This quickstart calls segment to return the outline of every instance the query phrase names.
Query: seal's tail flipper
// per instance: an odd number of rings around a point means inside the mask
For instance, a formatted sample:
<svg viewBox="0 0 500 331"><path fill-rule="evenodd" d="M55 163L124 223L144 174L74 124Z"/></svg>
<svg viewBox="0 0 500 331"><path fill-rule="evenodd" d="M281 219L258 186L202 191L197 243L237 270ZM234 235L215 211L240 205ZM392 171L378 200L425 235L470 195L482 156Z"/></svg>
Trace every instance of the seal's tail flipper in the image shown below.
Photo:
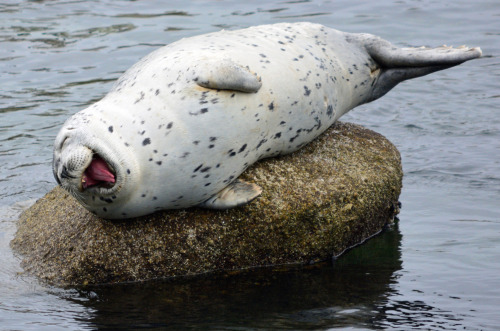
<svg viewBox="0 0 500 331"><path fill-rule="evenodd" d="M347 41L356 43L363 47L380 68L381 71L370 101L374 100L382 96L399 83L405 80L426 75L433 72L449 68L470 60L481 57L482 53L480 47L472 48L461 46L457 48L445 46L434 48L423 47L415 48L398 48L389 42L373 35L367 34L348 34Z"/></svg>

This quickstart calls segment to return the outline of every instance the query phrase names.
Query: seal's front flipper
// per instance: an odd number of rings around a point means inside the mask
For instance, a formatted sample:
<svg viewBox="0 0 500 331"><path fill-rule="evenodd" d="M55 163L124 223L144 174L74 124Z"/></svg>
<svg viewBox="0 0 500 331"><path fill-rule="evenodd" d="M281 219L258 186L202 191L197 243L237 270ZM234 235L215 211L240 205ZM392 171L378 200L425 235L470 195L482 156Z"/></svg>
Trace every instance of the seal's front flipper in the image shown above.
<svg viewBox="0 0 500 331"><path fill-rule="evenodd" d="M243 205L248 203L257 197L261 194L262 190L258 185L240 180L236 180L217 194L211 198L199 205L199 206L204 208L219 209L227 209Z"/></svg>
<svg viewBox="0 0 500 331"><path fill-rule="evenodd" d="M424 47L414 48L398 48L389 42L371 34L346 34L346 41L357 44L365 50L379 67L380 73L376 85L373 90L371 97L366 102L374 100L381 97L399 83L405 80L426 75L433 72L449 68L470 60L481 57L482 53L480 47L472 48L463 46L456 48L444 46L433 48Z"/></svg>
<svg viewBox="0 0 500 331"><path fill-rule="evenodd" d="M254 93L258 91L262 85L260 77L250 71L250 69L237 64L229 59L225 59L221 60L207 60L197 65L195 70L195 76L193 80L200 86L211 89L239 91L249 93Z"/></svg>

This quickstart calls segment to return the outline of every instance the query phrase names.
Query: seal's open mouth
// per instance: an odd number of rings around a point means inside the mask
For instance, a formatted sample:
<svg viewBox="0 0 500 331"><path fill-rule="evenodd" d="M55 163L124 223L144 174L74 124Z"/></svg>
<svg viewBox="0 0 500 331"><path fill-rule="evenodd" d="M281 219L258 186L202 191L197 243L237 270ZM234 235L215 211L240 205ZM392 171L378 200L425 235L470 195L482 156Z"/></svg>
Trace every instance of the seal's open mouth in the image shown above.
<svg viewBox="0 0 500 331"><path fill-rule="evenodd" d="M113 171L105 161L99 156L95 154L90 164L84 172L82 176L82 184L83 190L93 186L100 186L104 187L109 188L113 186L116 180L115 175Z"/></svg>

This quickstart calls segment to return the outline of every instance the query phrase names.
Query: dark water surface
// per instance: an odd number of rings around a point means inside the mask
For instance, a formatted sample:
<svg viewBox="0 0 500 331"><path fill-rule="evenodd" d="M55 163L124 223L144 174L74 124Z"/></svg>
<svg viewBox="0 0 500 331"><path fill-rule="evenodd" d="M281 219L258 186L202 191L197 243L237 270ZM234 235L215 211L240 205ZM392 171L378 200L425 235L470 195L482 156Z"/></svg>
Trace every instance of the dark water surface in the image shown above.
<svg viewBox="0 0 500 331"><path fill-rule="evenodd" d="M273 329L311 330L340 328L351 329L440 329L495 330L500 323L500 124L500 4L497 0L459 1L197 1L55 1L0 1L0 273L0 330L56 330L131 327L140 328L240 330ZM22 271L8 244L15 232L15 220L20 210L55 186L50 167L53 138L66 118L104 95L121 73L143 56L164 44L196 34L285 21L311 21L346 31L375 33L401 46L438 46L443 44L481 46L486 57L445 71L404 83L379 100L356 109L341 119L364 125L387 136L401 151L405 173L400 220L398 225L343 256L335 262L286 270L267 269L233 275L77 289L46 288L28 276L19 275Z"/></svg>

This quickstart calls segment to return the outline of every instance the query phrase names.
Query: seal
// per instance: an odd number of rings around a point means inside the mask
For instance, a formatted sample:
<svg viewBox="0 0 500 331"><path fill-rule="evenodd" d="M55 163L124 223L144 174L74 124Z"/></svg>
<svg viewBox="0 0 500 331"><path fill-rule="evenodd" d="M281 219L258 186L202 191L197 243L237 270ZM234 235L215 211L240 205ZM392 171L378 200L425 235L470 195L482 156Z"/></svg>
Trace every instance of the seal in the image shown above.
<svg viewBox="0 0 500 331"><path fill-rule="evenodd" d="M444 46L435 48L399 48L374 35L346 33L313 23L282 23L232 31L223 31L187 38L163 47L146 56L122 75L108 94L101 100L68 119L57 136L54 145L53 170L57 182L76 197L88 210L105 219L129 218L148 214L158 210L184 208L195 206L224 209L248 203L260 195L261 189L255 184L237 180L240 174L258 160L296 151L314 139L350 109L381 97L401 81L451 67L481 56L480 48L452 48Z"/></svg>

